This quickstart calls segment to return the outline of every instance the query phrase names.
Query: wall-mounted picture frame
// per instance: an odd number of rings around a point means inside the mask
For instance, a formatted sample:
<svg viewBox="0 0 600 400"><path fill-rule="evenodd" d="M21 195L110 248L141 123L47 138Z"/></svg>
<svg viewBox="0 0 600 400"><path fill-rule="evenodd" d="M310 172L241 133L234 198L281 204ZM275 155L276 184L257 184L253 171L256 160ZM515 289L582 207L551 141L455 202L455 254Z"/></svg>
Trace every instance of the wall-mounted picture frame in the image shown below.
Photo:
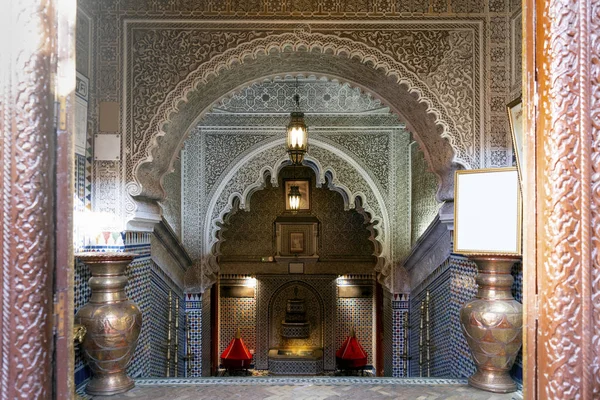
<svg viewBox="0 0 600 400"><path fill-rule="evenodd" d="M519 97L507 104L507 111L510 125L513 148L513 152L520 182L522 183L523 170L524 170L526 161L524 157L523 144L524 146L523 118L522 99L523 98Z"/></svg>
<svg viewBox="0 0 600 400"><path fill-rule="evenodd" d="M303 253L305 248L304 237L304 233L302 232L290 232L289 245L289 252L292 253Z"/></svg>
<svg viewBox="0 0 600 400"><path fill-rule="evenodd" d="M284 182L284 187L285 211L291 211L288 195L291 186L298 186L301 195L300 202L300 206L298 211L310 211L311 207L311 195L310 191L311 183L310 179L285 179Z"/></svg>
<svg viewBox="0 0 600 400"><path fill-rule="evenodd" d="M522 206L518 170L514 167L476 170L461 170L456 172L455 177L454 220L454 252L466 255L521 255L521 214Z"/></svg>

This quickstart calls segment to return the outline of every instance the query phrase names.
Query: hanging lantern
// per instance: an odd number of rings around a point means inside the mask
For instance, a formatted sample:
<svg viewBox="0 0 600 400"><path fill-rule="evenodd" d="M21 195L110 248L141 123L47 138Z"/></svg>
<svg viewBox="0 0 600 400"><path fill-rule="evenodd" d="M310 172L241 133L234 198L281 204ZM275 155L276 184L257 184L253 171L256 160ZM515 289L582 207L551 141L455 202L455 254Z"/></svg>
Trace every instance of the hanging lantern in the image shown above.
<svg viewBox="0 0 600 400"><path fill-rule="evenodd" d="M298 211L300 207L300 205L301 195L299 190L299 186L291 186L288 195L289 204L292 211Z"/></svg>
<svg viewBox="0 0 600 400"><path fill-rule="evenodd" d="M291 113L290 121L287 127L287 150L293 165L301 165L305 154L308 149L308 130L304 120L304 113L299 110L299 95L295 93L294 98L297 110Z"/></svg>

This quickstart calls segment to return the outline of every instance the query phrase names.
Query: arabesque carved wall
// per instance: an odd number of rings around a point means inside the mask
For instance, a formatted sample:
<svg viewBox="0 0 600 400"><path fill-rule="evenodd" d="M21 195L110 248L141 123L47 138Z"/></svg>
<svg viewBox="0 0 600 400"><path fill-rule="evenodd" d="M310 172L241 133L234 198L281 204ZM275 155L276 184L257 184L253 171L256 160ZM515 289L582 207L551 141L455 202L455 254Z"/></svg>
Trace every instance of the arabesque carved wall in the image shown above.
<svg viewBox="0 0 600 400"><path fill-rule="evenodd" d="M268 182L265 188L253 194L251 200L252 206L249 211L239 211L229 218L221 235L221 243L219 247L221 260L258 261L263 256L273 256L276 251L273 221L279 216L284 214L284 201L286 197L281 179L311 179L311 211L306 215L312 215L318 218L320 223L320 234L317 250L321 261L357 259L367 264L375 264L373 243L369 241L370 234L365 223L364 217L354 210L344 210L344 202L341 195L324 187L316 188L314 172L306 167L293 170L289 167L281 171L278 187L274 187ZM246 273L251 274L256 272L248 268ZM373 265L367 272L372 272Z"/></svg>
<svg viewBox="0 0 600 400"><path fill-rule="evenodd" d="M100 101L117 101L121 105L120 130L122 137L122 153L119 161L95 162L94 209L116 213L122 220L140 213L140 204L130 199L160 199L166 195L159 183L162 176L170 171L172 162L190 129L213 103L265 77L297 72L313 72L319 76L338 78L362 89L402 116L415 137L423 146L427 162L435 173L444 177L437 193L445 199L452 197L452 171L459 167L499 166L509 164L510 152L505 107L510 76L515 76L516 64L507 56L516 45L510 26L513 7L505 1L473 2L460 0L432 3L356 2L332 3L322 0L302 2L257 1L243 5L237 2L163 2L141 1L88 2L96 24L93 87L97 88L96 110ZM394 225L405 218L402 208L389 211ZM396 262L401 259L402 252L396 252L392 257ZM393 248L402 248L395 235ZM143 213L161 213L157 207Z"/></svg>
<svg viewBox="0 0 600 400"><path fill-rule="evenodd" d="M506 79L508 74L509 6L506 1L474 2L467 1L435 2L431 8L428 2L395 3L391 2L331 2L319 0L303 2L256 1L248 4L235 2L180 2L158 3L143 0L139 1L90 3L89 7L95 12L98 30L95 40L102 47L94 60L98 73L94 82L99 90L99 101L119 101L124 111L122 116L123 152L127 159L110 165L121 172L112 176L99 176L106 183L103 189L113 189L115 203L125 199L123 188L133 177L134 163L147 155L141 149L149 145L148 135L161 139L145 128L156 115L156 108L178 83L205 60L235 46L279 32L325 34L335 36L330 42L345 40L371 50L362 55L374 60L377 52L398 60L410 59L407 68L424 84L418 90L431 91L433 102L439 101L439 112L449 116L444 124L456 126L450 134L453 148L459 159L471 166L504 165L509 153L506 121L499 118L505 116ZM126 207L108 207L123 217L136 209L130 202ZM206 93L216 98L235 88L223 91L213 88ZM406 43L414 43L431 51L427 54L417 51ZM165 173L171 160L166 158L158 171L160 175ZM290 19L293 11L293 23L287 22L278 24L268 19ZM244 56L259 46L245 45ZM353 24L343 24L343 18L354 18ZM383 20L385 24L369 24L371 20ZM168 148L175 153L179 140ZM266 20L263 24L253 24L258 18ZM198 39L193 43L184 41L186 37ZM306 19L317 21L308 25L302 23ZM483 84L486 78L491 79L491 86ZM169 43L184 44L174 48ZM129 187L132 193L136 194L136 187ZM349 52L358 47L348 46ZM217 36L228 39L215 40ZM97 204L101 208L109 205Z"/></svg>

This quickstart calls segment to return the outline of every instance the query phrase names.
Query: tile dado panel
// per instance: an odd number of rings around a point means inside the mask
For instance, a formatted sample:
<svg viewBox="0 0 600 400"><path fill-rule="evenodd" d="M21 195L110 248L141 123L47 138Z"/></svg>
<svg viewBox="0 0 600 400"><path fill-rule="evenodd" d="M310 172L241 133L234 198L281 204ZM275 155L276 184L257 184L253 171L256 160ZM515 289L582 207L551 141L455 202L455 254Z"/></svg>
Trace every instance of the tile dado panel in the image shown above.
<svg viewBox="0 0 600 400"><path fill-rule="evenodd" d="M238 328L240 328L241 336L251 353L254 353L256 349L256 334L257 330L256 319L256 296L251 298L220 297L219 312L219 356L223 352L232 339L234 338Z"/></svg>
<svg viewBox="0 0 600 400"><path fill-rule="evenodd" d="M203 315L202 314L203 295L198 293L185 293L185 310L189 325L190 333L190 339L189 343L186 341L185 349L186 355L191 358L185 362L186 373L185 377L198 377L202 376L203 353L202 338Z"/></svg>
<svg viewBox="0 0 600 400"><path fill-rule="evenodd" d="M409 356L409 339L405 334L405 315L409 313L409 296L406 294L394 294L391 304L392 312L392 323L391 332L392 336L391 340L392 344L392 377L407 377L409 372L410 360L407 360L405 365L405 348Z"/></svg>
<svg viewBox="0 0 600 400"><path fill-rule="evenodd" d="M201 355L202 364L201 366L202 376L211 376L211 345L212 341L211 332L211 326L212 322L211 317L211 290L209 287L202 295L201 307L202 313L201 329L202 331L202 341L201 346L202 350Z"/></svg>
<svg viewBox="0 0 600 400"><path fill-rule="evenodd" d="M238 328L240 328L242 337L250 350L255 352L256 369L265 369L264 365L256 360L260 353L260 340L266 338L268 345L269 335L267 331L270 325L258 323L258 317L261 313L259 306L268 308L270 298L266 298L259 304L258 300L259 295L269 296L284 284L294 286L294 281L299 285L306 283L306 276L293 276L287 275L288 279L278 281L280 285L278 288L270 288L269 294L264 286L265 280L270 287L273 277L257 276L257 289L253 298L220 297L219 340L219 353L224 350L234 336ZM358 338L369 355L369 364L373 364L375 351L374 332L374 297L368 298L337 298L333 308L334 314L325 312L324 324L335 330L335 339L332 343L333 353L340 346L348 335L351 328L355 327ZM335 290L337 280L335 276L317 276L317 280L309 279L307 284L313 287L324 288L329 292L333 286L333 296L337 296ZM267 315L269 310L265 309L263 315ZM361 284L365 283L364 276L362 276ZM326 309L332 309L327 304ZM272 347L269 343L267 350ZM337 314L337 318L330 317ZM370 284L374 284L371 279Z"/></svg>
<svg viewBox="0 0 600 400"><path fill-rule="evenodd" d="M374 365L375 348L374 333L375 326L374 321L375 306L373 295L369 298L337 298L337 320L335 349L337 350L348 336L353 327L355 330L356 336L366 352L368 353L368 365Z"/></svg>

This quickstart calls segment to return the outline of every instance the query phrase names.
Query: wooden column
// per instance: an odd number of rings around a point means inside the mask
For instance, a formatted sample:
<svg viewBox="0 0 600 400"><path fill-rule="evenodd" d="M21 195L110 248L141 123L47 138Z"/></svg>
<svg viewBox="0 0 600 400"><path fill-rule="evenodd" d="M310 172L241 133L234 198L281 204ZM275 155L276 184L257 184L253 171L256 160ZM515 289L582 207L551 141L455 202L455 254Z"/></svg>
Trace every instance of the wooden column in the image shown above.
<svg viewBox="0 0 600 400"><path fill-rule="evenodd" d="M524 259L526 317L526 346L525 382L526 398L555 399L600 399L600 1L557 0L538 2L526 0L524 10L525 88L526 158L537 162L528 166L525 176L525 215L526 239Z"/></svg>

